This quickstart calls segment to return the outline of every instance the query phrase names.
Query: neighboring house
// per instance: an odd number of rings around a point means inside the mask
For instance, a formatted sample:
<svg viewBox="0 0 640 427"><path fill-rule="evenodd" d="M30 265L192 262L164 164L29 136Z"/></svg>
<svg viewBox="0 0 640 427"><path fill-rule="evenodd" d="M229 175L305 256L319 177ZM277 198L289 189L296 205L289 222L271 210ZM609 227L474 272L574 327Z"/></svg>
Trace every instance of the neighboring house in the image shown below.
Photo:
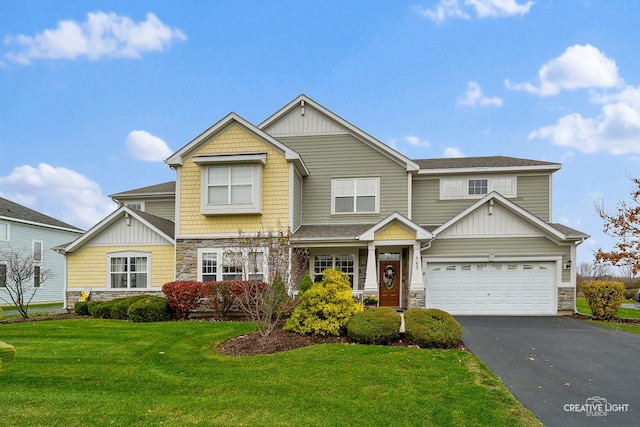
<svg viewBox="0 0 640 427"><path fill-rule="evenodd" d="M249 234L285 228L291 231L293 245L306 250L310 258L306 267L314 280L320 280L323 269L336 267L348 275L356 296L375 295L383 307L437 307L455 314L553 315L571 313L575 307L576 247L589 235L552 222L552 175L562 166L557 163L497 156L448 159L410 159L379 141L302 94L257 126L232 112L169 157L165 162L176 171L176 181L112 195L121 206L118 219L106 220L69 247L69 303L82 287L106 293L122 293L113 286L114 263L103 275L81 277L72 258L84 252L82 241L104 240L101 251L93 250L94 264L106 266L112 254L132 250L122 243L148 244L151 237L176 250L168 264L175 266L174 273L148 282L144 291L159 291L163 280L224 280L245 275L226 254L240 233ZM146 215L145 236L132 240L122 229L126 215ZM174 222L174 234L149 226L152 213ZM148 262L152 272L160 268L155 255ZM259 274L264 254L259 254L254 273ZM173 197L174 213L167 211Z"/></svg>
<svg viewBox="0 0 640 427"><path fill-rule="evenodd" d="M14 254L24 261L33 261L33 273L30 281L26 286L30 289L38 288L35 293L31 303L57 302L63 301L65 296L65 260L64 256L54 251L57 246L68 244L82 234L83 230L48 216L6 199L0 197L0 296L3 300L9 300L9 294L2 288L6 288L7 272L7 256ZM51 273L50 277L43 282L39 282L40 272L46 270ZM24 297L29 299L30 294ZM6 301L0 301L4 305Z"/></svg>

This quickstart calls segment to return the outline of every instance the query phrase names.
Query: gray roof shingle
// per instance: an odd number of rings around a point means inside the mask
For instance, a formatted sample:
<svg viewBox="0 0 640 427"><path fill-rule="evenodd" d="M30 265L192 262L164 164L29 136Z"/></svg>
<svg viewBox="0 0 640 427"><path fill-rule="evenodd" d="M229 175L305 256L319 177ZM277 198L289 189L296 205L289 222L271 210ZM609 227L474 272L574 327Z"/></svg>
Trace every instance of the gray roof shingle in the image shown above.
<svg viewBox="0 0 640 427"><path fill-rule="evenodd" d="M479 168L495 168L545 166L560 167L559 163L548 162L536 160L524 159L502 156L486 156L484 157L472 157L448 158L418 159L414 161L418 164L421 169L446 169Z"/></svg>
<svg viewBox="0 0 640 427"><path fill-rule="evenodd" d="M175 194L176 188L176 182L174 181L167 182L139 188L118 193L113 194L108 197L113 198L138 196L147 195L145 196L154 195L171 194Z"/></svg>
<svg viewBox="0 0 640 427"><path fill-rule="evenodd" d="M27 222L39 224L45 226L68 229L72 230L83 231L79 228L41 213L6 199L0 197L0 218L5 217L3 218L11 219L22 222Z"/></svg>

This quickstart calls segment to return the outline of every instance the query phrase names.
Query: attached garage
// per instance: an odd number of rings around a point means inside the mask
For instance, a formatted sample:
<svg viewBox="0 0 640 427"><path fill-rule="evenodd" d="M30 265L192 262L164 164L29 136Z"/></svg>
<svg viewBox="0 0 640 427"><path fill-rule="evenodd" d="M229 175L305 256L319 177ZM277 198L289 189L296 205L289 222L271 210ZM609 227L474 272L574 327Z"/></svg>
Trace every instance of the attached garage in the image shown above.
<svg viewBox="0 0 640 427"><path fill-rule="evenodd" d="M474 263L454 262L448 263L426 263L427 284L426 289L426 308L438 308L455 315L553 315L557 313L556 281L556 262L504 262Z"/></svg>

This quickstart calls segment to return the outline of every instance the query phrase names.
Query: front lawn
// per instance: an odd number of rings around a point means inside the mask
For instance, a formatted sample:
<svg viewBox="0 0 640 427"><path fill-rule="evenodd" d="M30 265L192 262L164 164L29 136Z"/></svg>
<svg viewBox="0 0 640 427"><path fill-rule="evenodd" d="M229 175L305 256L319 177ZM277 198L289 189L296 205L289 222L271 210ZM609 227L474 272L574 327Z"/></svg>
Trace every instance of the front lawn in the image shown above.
<svg viewBox="0 0 640 427"><path fill-rule="evenodd" d="M625 323L597 321L592 322L619 329L636 334L640 334L640 324L634 323ZM615 317L618 319L640 319L640 310L631 308L620 308L617 312ZM584 298L576 298L576 311L581 314L592 315L592 311ZM634 301L628 300L623 302L629 302L633 303Z"/></svg>
<svg viewBox="0 0 640 427"><path fill-rule="evenodd" d="M288 426L361 425L436 425L440 426L481 425L502 426L539 425L532 414L522 407L501 382L472 354L456 350L427 350L411 348L339 344L313 346L271 355L233 357L216 354L215 346L228 338L251 332L253 325L245 323L187 322L141 323L92 319L79 319L0 324L0 339L16 347L16 361L3 364L0 379L1 424L26 426L143 425L275 425Z"/></svg>

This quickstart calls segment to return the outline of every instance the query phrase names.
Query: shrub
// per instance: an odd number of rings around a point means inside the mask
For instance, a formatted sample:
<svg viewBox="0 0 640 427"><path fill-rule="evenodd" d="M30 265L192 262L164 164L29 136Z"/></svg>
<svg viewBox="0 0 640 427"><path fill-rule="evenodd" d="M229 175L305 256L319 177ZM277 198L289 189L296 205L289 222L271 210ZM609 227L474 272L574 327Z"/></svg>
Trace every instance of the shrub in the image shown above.
<svg viewBox="0 0 640 427"><path fill-rule="evenodd" d="M636 300L636 297L639 290L638 288L632 288L628 289L625 289L624 294L624 299Z"/></svg>
<svg viewBox="0 0 640 427"><path fill-rule="evenodd" d="M310 277L310 276L307 272L303 277L299 285L298 296L302 296L313 284L313 282Z"/></svg>
<svg viewBox="0 0 640 427"><path fill-rule="evenodd" d="M128 319L134 322L148 322L165 321L169 319L169 306L167 301L165 298L157 296L147 296L146 298L140 299L131 304L128 310Z"/></svg>
<svg viewBox="0 0 640 427"><path fill-rule="evenodd" d="M137 301L148 297L151 295L140 294L142 295L135 295L127 297L115 299L111 301L111 318L115 319L124 320L128 320L128 310L131 305Z"/></svg>
<svg viewBox="0 0 640 427"><path fill-rule="evenodd" d="M238 304L236 295L232 291L230 287L231 282L227 281L223 281L219 282L209 282L203 283L203 294L204 294L207 307L223 319L226 319L231 311L237 309Z"/></svg>
<svg viewBox="0 0 640 427"><path fill-rule="evenodd" d="M74 313L77 315L86 316L90 315L88 307L88 302L84 301L79 301L75 303L74 308Z"/></svg>
<svg viewBox="0 0 640 427"><path fill-rule="evenodd" d="M95 317L94 312L96 307L100 304L104 302L105 301L94 300L87 302L87 308L89 312L90 315Z"/></svg>
<svg viewBox="0 0 640 427"><path fill-rule="evenodd" d="M364 344L387 344L398 337L401 324L401 315L391 308L376 308L355 314L349 321L347 325L347 335L356 342Z"/></svg>
<svg viewBox="0 0 640 427"><path fill-rule="evenodd" d="M462 326L448 313L438 309L411 308L405 312L405 335L408 342L423 348L451 348L457 345L460 340L462 333Z"/></svg>
<svg viewBox="0 0 640 427"><path fill-rule="evenodd" d="M171 311L177 318L187 318L190 312L199 306L202 300L206 295L205 287L202 282L190 281L175 281L164 284L162 289L168 303Z"/></svg>
<svg viewBox="0 0 640 427"><path fill-rule="evenodd" d="M111 311L114 303L114 299L109 301L101 301L97 304L93 306L93 310L91 313L93 317L106 319L111 318Z"/></svg>
<svg viewBox="0 0 640 427"><path fill-rule="evenodd" d="M614 281L584 281L581 285L585 298L592 312L593 316L600 320L610 320L615 317L624 297L624 287L623 283Z"/></svg>
<svg viewBox="0 0 640 427"><path fill-rule="evenodd" d="M353 297L350 283L346 275L337 270L328 269L323 272L323 279L309 288L301 297L301 303L294 309L292 314L285 322L284 329L303 334L328 335L340 335L353 315L362 310L362 306L355 301Z"/></svg>

